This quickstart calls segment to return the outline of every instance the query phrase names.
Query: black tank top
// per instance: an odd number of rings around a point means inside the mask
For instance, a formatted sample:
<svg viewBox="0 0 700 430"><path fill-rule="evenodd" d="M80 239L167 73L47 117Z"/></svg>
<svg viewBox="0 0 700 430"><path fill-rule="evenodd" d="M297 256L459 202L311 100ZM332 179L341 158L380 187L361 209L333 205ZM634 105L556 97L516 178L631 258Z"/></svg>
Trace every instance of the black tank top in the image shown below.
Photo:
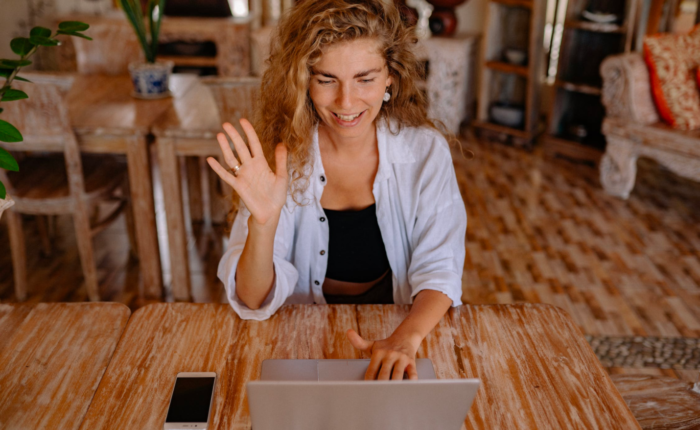
<svg viewBox="0 0 700 430"><path fill-rule="evenodd" d="M349 282L367 282L379 279L390 267L376 216L376 203L366 208L358 211L340 211L324 209L329 225L329 238L328 261L326 277L335 280Z"/></svg>

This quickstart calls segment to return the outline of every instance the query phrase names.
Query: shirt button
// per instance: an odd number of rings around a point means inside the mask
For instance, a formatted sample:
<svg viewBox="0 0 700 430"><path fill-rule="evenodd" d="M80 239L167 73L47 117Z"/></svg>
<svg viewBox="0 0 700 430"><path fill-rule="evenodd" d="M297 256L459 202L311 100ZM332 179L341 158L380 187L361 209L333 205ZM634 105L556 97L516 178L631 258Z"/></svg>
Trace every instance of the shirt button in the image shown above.
<svg viewBox="0 0 700 430"><path fill-rule="evenodd" d="M320 285L319 281L315 280L314 283L316 285Z"/></svg>
<svg viewBox="0 0 700 430"><path fill-rule="evenodd" d="M325 176L321 175L323 176L320 176L320 178L321 182L325 182L326 178L325 180Z"/></svg>
<svg viewBox="0 0 700 430"><path fill-rule="evenodd" d="M324 217L320 217L320 221L323 222L327 219Z"/></svg>
<svg viewBox="0 0 700 430"><path fill-rule="evenodd" d="M325 250L321 250L320 253L320 255L324 255L325 254Z"/></svg>

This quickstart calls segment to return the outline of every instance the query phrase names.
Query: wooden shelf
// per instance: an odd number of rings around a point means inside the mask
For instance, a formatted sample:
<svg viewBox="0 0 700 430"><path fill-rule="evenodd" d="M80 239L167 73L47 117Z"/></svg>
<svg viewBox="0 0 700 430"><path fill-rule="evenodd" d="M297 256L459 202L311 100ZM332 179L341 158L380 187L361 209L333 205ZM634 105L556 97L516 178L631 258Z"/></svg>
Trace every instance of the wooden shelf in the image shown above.
<svg viewBox="0 0 700 430"><path fill-rule="evenodd" d="M509 73L516 74L522 76L526 78L529 76L528 71L528 66L521 66L499 61L488 61L484 64L487 68L505 73Z"/></svg>
<svg viewBox="0 0 700 430"><path fill-rule="evenodd" d="M530 133L519 128L515 128L502 125L487 121L480 120L476 120L472 122L473 127L481 128L518 137L524 139L530 139L534 137L534 133Z"/></svg>
<svg viewBox="0 0 700 430"><path fill-rule="evenodd" d="M216 57L188 56L158 56L158 59L165 61L169 60L174 62L178 66L188 66L211 67L216 67L218 64Z"/></svg>
<svg viewBox="0 0 700 430"><path fill-rule="evenodd" d="M532 9L533 5L533 1L529 0L491 0L492 2L502 4L507 6L520 7L531 9Z"/></svg>
<svg viewBox="0 0 700 430"><path fill-rule="evenodd" d="M597 165L602 157L603 151L598 149L575 141L569 140L553 135L548 135L544 137L544 152L553 156L557 155L572 159L592 162Z"/></svg>
<svg viewBox="0 0 700 430"><path fill-rule="evenodd" d="M582 20L573 19L569 19L565 21L565 27L570 28L579 29L592 32L605 33L617 33L622 34L626 33L626 28L622 25L611 23L598 23Z"/></svg>
<svg viewBox="0 0 700 430"><path fill-rule="evenodd" d="M602 93L601 87L595 86L593 85L577 83L560 80L555 80L555 86L569 91L573 91L577 92L596 96L600 96Z"/></svg>

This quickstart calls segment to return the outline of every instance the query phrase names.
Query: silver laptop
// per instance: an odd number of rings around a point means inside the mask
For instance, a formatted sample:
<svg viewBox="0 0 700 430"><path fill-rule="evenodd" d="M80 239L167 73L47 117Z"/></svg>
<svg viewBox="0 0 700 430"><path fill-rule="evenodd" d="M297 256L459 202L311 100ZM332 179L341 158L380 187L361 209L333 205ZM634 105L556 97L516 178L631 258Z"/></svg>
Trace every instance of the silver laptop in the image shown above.
<svg viewBox="0 0 700 430"><path fill-rule="evenodd" d="M433 429L460 430L479 388L479 379L437 380L430 359L416 359L418 380L388 381L363 381L370 360L362 360L265 360L262 365L261 380L249 382L247 388L249 407L252 423L252 430L381 430L418 430Z"/></svg>

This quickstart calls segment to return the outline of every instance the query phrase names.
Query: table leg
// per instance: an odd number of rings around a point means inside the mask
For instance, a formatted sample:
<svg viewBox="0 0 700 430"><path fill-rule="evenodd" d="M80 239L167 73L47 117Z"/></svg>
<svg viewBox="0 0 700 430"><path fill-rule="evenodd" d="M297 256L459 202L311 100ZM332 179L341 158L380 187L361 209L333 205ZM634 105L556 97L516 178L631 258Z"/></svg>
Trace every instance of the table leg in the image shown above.
<svg viewBox="0 0 700 430"><path fill-rule="evenodd" d="M173 297L177 300L190 301L190 277L187 248L187 241L183 211L183 204L178 160L175 150L175 139L165 138L156 138L158 153L168 231L169 253L170 253Z"/></svg>
<svg viewBox="0 0 700 430"><path fill-rule="evenodd" d="M162 299L163 295L160 260L155 219L155 213L148 147L146 137L136 136L129 139L127 147L127 158L130 183L139 257L145 296L154 299Z"/></svg>

